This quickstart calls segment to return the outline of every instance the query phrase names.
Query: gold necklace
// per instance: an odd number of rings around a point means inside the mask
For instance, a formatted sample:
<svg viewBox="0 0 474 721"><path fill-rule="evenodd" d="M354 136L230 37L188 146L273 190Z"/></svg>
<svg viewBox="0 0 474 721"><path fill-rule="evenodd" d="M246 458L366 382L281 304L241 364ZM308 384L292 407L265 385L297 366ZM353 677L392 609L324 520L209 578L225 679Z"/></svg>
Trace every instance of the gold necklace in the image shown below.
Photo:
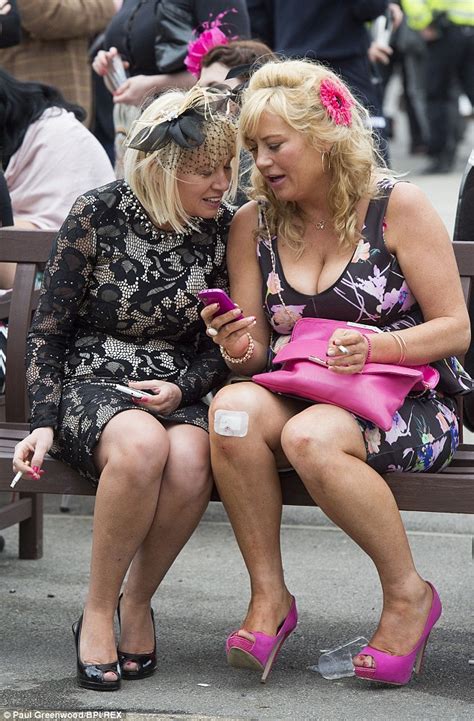
<svg viewBox="0 0 474 721"><path fill-rule="evenodd" d="M324 229L326 225L326 221L324 220L320 220L317 222L315 222L308 217L306 215L306 218L311 225L317 230L324 230Z"/></svg>

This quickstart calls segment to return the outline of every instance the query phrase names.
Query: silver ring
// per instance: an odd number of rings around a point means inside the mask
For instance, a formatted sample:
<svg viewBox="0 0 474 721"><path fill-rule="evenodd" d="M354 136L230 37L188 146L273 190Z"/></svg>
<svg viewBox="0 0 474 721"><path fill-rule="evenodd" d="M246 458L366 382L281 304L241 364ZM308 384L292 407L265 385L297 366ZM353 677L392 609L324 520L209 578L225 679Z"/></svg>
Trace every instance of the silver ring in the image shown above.
<svg viewBox="0 0 474 721"><path fill-rule="evenodd" d="M218 334L218 330L211 326L208 326L206 330L206 334L210 337L216 337Z"/></svg>
<svg viewBox="0 0 474 721"><path fill-rule="evenodd" d="M341 353L345 354L349 354L349 349L343 345L339 345L337 346Z"/></svg>

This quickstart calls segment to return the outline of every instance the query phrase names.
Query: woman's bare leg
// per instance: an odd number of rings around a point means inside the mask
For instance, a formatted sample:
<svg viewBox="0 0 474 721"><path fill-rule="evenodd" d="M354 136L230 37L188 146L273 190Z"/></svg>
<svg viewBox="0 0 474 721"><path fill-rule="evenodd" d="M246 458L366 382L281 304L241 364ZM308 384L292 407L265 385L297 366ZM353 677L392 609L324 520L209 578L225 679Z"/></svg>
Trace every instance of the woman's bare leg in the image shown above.
<svg viewBox="0 0 474 721"><path fill-rule="evenodd" d="M431 604L431 590L416 571L405 530L394 498L385 480L365 463L366 452L360 428L352 416L344 410L331 406L319 405L307 409L287 422L282 434L282 447L291 464L299 474L310 494L326 514L356 542L372 559L380 576L383 592L383 610L379 625L371 641L376 648L396 654L405 654L412 650L422 632ZM359 665L371 665L372 657L359 657Z"/></svg>
<svg viewBox="0 0 474 721"><path fill-rule="evenodd" d="M240 383L223 388L212 402L210 418L211 456L214 478L221 498L228 514L238 543L250 576L251 586L251 601L242 628L248 631L260 631L273 636L288 611L291 599L284 580L280 544L280 529L282 506L281 492L276 459L284 461L280 446L280 435L283 427L299 406L298 402L285 401L254 384ZM243 438L218 435L214 431L214 415L217 410L233 410L246 411L249 416L249 427L247 435Z"/></svg>
<svg viewBox="0 0 474 721"><path fill-rule="evenodd" d="M131 561L150 528L155 512L163 471L168 457L169 445L168 434L162 425L150 415L138 410L123 411L113 417L105 427L95 453L95 462L101 472L95 505L90 580L81 635L80 659L85 663L106 663L114 661L117 657L116 644L113 631L113 619L122 582ZM115 680L115 674L109 671L105 676L105 680Z"/></svg>
<svg viewBox="0 0 474 721"><path fill-rule="evenodd" d="M151 653L154 645L153 630L150 612L150 600L177 556L192 534L208 504L212 485L209 451L209 436L202 428L184 425L168 425L169 452L154 518L148 533L133 559L121 603L122 632L119 647L122 652L133 653ZM132 661L125 663L126 670L136 670L136 664Z"/></svg>

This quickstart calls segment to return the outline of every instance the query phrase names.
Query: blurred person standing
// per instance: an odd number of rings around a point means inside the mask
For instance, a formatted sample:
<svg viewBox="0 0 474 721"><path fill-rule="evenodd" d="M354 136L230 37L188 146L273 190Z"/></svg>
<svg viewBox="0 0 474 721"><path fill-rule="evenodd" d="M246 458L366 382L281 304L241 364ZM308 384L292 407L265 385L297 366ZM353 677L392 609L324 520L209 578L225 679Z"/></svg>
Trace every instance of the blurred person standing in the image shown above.
<svg viewBox="0 0 474 721"><path fill-rule="evenodd" d="M453 86L465 93L474 107L474 0L403 0L402 6L407 15L409 25L420 32L427 45L427 68L426 79L427 111L429 126L429 143L428 152L431 157L431 164L426 168L425 173L447 173L453 169L459 137L459 114L457 104L457 92L453 95Z"/></svg>
<svg viewBox="0 0 474 721"><path fill-rule="evenodd" d="M251 31L245 0L151 0L124 0L122 10L106 29L104 46L113 52L105 51L96 57L93 67L98 74L104 76L110 70L113 56L118 53L127 64L130 77L114 92L114 102L139 106L147 95L178 87L188 88L193 85L193 77L187 72L184 62L188 49L188 44L193 38L196 29L211 22L221 28L226 35L234 39L248 37Z"/></svg>
<svg viewBox="0 0 474 721"><path fill-rule="evenodd" d="M90 38L103 29L122 5L122 0L16 0L21 19L22 37L21 41L16 47L0 50L0 65L20 80L42 82L58 88L68 101L84 108L89 122L91 117L92 94L90 68L87 51Z"/></svg>
<svg viewBox="0 0 474 721"><path fill-rule="evenodd" d="M426 110L426 44L421 35L409 26L403 14L400 23L395 31L391 33L389 44L381 44L374 40L369 48L369 58L376 66L377 72L381 80L380 84L381 104L383 109L387 85L395 72L400 70L403 92L402 97L404 109L406 113L409 127L409 153L415 155L426 154L428 146L429 129ZM388 137L392 139L394 135L394 119L386 117Z"/></svg>
<svg viewBox="0 0 474 721"><path fill-rule="evenodd" d="M140 106L146 97L158 94L172 88L190 88L194 83L194 77L187 70L184 62L188 51L188 43L194 38L196 28L212 25L220 28L223 36L244 38L250 35L250 23L244 0L143 0L124 0L122 8L106 29L102 49L98 52L93 62L93 70L105 79L106 84L113 95L114 108L113 115L115 130L115 170L117 177L123 177L124 140L132 124L140 113ZM129 77L117 85L110 81L110 75L114 73L114 63L117 56L124 62Z"/></svg>
<svg viewBox="0 0 474 721"><path fill-rule="evenodd" d="M373 112L379 105L378 94L372 82L370 65L368 55L369 39L366 23L385 13L389 7L389 0L301 0L296 11L294 5L283 0L247 0L251 24L252 36L257 37L265 42L276 52L288 57L305 57L317 60L328 65L345 80L362 103Z"/></svg>

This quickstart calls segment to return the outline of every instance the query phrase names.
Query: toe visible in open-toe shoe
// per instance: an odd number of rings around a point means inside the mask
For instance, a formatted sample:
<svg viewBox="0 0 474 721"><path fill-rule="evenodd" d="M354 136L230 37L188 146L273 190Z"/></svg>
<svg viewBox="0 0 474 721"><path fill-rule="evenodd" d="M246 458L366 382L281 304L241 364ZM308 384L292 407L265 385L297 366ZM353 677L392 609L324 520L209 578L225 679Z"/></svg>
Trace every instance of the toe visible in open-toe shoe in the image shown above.
<svg viewBox="0 0 474 721"><path fill-rule="evenodd" d="M154 614L153 609L150 607L153 629L154 644L152 653L129 653L118 650L118 657L121 670L121 675L124 680L137 680L145 678L153 674L157 668L156 653L156 632ZM121 622L120 613L120 607L121 593L117 609L119 627ZM136 664L136 669L128 669L124 666L127 662Z"/></svg>
<svg viewBox="0 0 474 721"><path fill-rule="evenodd" d="M293 596L289 612L279 628L276 636L270 636L261 632L251 632L255 640L253 641L240 635L238 631L231 634L226 641L227 658L229 665L238 668L251 668L262 674L260 681L265 684L274 662L284 642L296 627L298 618L295 599Z"/></svg>
<svg viewBox="0 0 474 721"><path fill-rule="evenodd" d="M80 658L80 638L83 619L83 614L78 621L73 624L72 628L75 640L76 647L77 669L77 682L80 687L92 690L101 691L114 691L120 688L121 680L121 672L118 660L107 664L91 664L83 663ZM105 679L105 673L113 672L116 676L116 679L110 680Z"/></svg>
<svg viewBox="0 0 474 721"><path fill-rule="evenodd" d="M375 648L369 645L363 648L358 655L367 655L373 658L373 667L355 666L355 674L358 678L393 685L406 685L411 679L413 671L417 674L421 673L421 669L425 648L431 631L441 615L442 609L441 602L437 592L433 585L428 582L432 590L432 604L422 633L417 643L410 653L403 655L393 655Z"/></svg>

